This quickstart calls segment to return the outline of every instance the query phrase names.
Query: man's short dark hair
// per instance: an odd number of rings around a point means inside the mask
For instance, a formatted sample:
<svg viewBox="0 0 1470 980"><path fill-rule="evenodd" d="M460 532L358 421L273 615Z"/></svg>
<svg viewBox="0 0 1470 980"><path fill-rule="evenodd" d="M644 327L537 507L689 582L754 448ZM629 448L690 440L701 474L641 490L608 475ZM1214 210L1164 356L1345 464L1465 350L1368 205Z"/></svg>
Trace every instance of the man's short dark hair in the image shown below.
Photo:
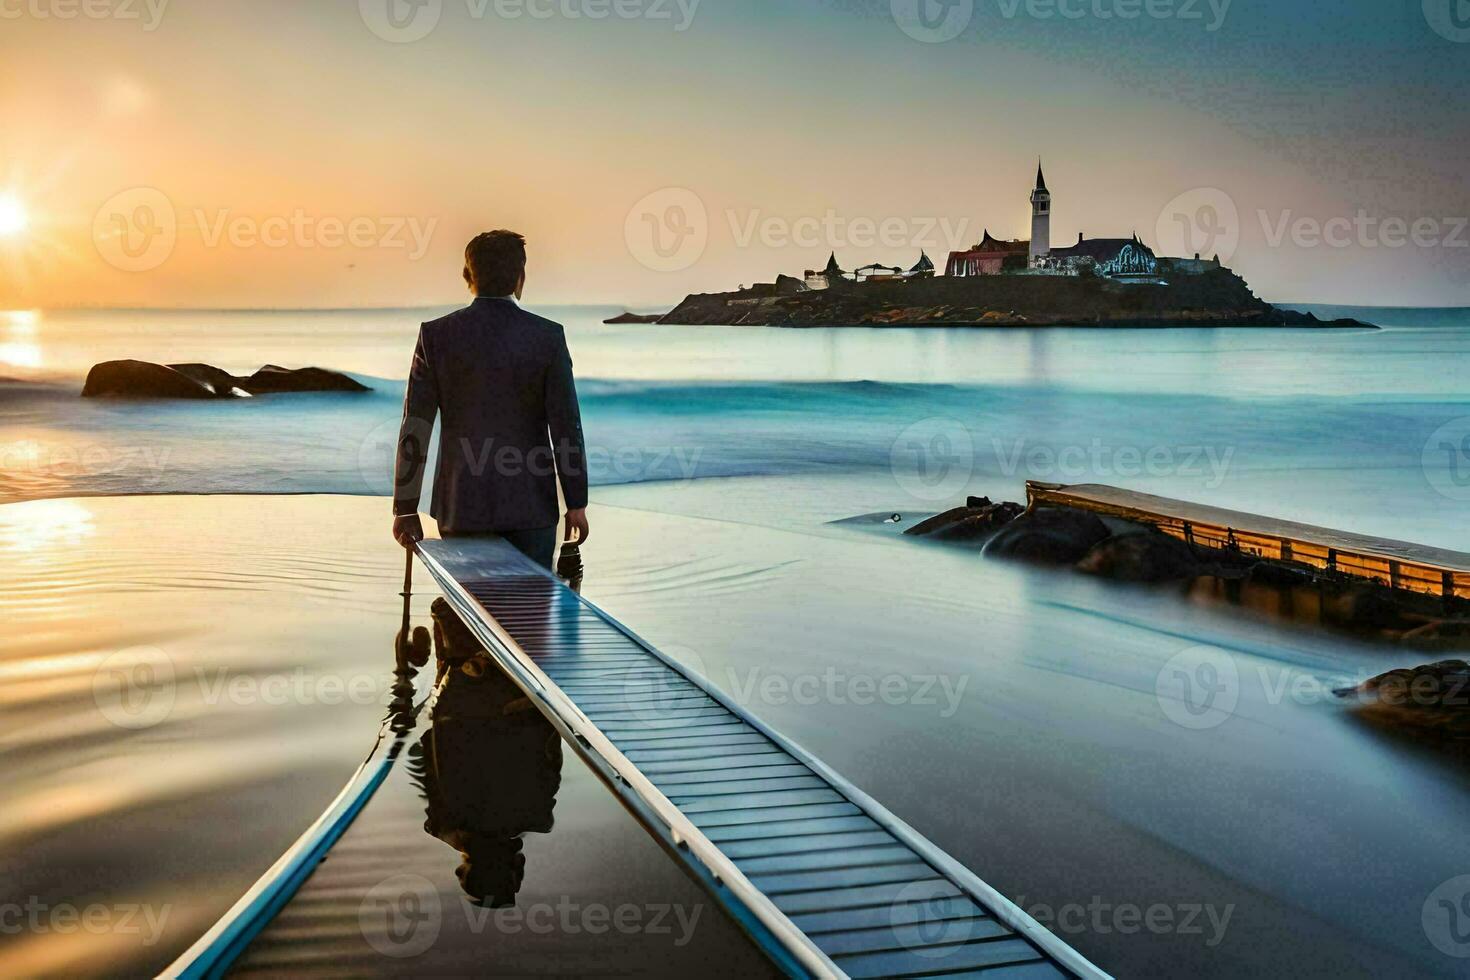
<svg viewBox="0 0 1470 980"><path fill-rule="evenodd" d="M466 245L464 278L477 295L495 297L511 295L515 292L526 264L525 238L521 235L507 230L497 230L479 234Z"/></svg>

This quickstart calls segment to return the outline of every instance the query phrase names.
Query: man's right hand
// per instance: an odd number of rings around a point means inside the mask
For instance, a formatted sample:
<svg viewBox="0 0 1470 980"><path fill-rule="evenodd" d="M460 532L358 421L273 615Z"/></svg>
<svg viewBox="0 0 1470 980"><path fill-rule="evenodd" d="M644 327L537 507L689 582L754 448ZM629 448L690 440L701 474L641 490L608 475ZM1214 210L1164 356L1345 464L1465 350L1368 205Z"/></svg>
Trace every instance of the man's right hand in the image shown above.
<svg viewBox="0 0 1470 980"><path fill-rule="evenodd" d="M586 543L590 533L585 507L567 511L565 519L565 525L564 542L574 543L580 546ZM575 541L572 535L576 532Z"/></svg>
<svg viewBox="0 0 1470 980"><path fill-rule="evenodd" d="M417 514L408 514L395 517L393 523L393 535L396 541L405 549L412 549L415 543L423 540L424 535L420 519Z"/></svg>

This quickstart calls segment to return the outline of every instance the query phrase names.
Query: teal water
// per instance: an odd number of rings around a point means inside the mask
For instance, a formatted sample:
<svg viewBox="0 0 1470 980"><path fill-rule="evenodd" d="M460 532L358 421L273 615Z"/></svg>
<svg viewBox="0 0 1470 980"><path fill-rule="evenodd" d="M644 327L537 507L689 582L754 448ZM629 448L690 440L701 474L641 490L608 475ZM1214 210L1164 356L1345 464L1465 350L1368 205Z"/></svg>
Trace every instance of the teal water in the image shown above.
<svg viewBox="0 0 1470 980"><path fill-rule="evenodd" d="M1470 867L1462 830L1470 789L1462 762L1361 728L1329 695L1334 686L1427 657L1188 602L1179 596L987 562L972 553L900 539L894 526L832 523L865 513L929 514L971 493L1018 499L1026 478L1109 484L1470 550L1470 311L1330 311L1383 323L1382 331L966 331L604 327L601 309L546 310L568 325L596 468L586 594L842 771L1010 896L1116 975L1454 976L1463 964L1436 946L1435 895ZM0 349L3 498L240 491L382 495L413 325L431 312L97 313L12 315ZM9 604L25 635L5 661L32 686L11 687L44 765L20 753L8 809L45 828L59 771L85 786L116 740L43 737L75 728L38 692L53 662L74 674L92 650L148 641L184 663L302 657L324 676L359 672L362 622L389 636L395 554L377 501L246 502L233 498L219 527L199 532L207 507L170 522L171 501L98 509L95 533L71 504L36 512L58 544L26 553L24 519L11 528L23 585ZM155 788L156 769L113 768L116 794L201 811L240 745L252 745L253 779L313 787L279 794L307 813L334 789L319 757L348 760L375 714L371 704L327 715L297 708L246 722L201 709L145 745L198 763L198 779ZM205 406L84 402L76 396L87 364L114 356L211 361L233 369L314 363L356 372L376 389L364 397L302 395ZM1167 680L1201 650L1233 671L1230 709L1201 725L1168 694ZM97 568L102 529L156 527L141 550L168 575L138 576L118 543ZM288 617L225 592L257 577L308 590ZM70 615L57 597L91 589L101 616L91 646L66 639ZM151 615L143 638L127 610L200 610L180 623ZM1172 916L1169 928L1126 928L1118 912ZM334 621L352 643L292 641ZM110 860L85 847L76 880ZM384 602L369 617L362 590L368 575ZM139 854L174 845L135 830ZM56 836L39 882L68 850ZM190 549L203 536L230 562ZM281 817L276 836L288 840L297 822Z"/></svg>
<svg viewBox="0 0 1470 980"><path fill-rule="evenodd" d="M1352 315L1384 324L1382 330L1124 330L773 329L602 325L611 308L546 308L568 326L598 485L743 476L822 475L826 488L820 510L830 519L856 513L857 500L883 490L912 510L958 499L964 486L1017 500L1026 479L1105 483L1470 550L1470 522L1461 520L1470 470L1470 311L1316 308L1325 315ZM415 324L438 310L310 312L107 311L6 313L0 345L0 386L0 499L146 492L384 493ZM333 367L355 373L374 388L370 395L287 395L223 404L118 403L77 399L81 379L91 362L125 356L156 360L201 360L245 372L265 362ZM764 500L758 520L781 524L805 502L776 495Z"/></svg>

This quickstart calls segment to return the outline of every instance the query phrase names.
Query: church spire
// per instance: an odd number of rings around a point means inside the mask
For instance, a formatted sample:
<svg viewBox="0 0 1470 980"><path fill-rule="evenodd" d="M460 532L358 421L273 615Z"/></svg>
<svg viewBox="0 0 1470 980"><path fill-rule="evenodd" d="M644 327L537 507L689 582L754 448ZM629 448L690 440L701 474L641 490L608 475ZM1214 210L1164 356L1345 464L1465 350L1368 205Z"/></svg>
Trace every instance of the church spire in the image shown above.
<svg viewBox="0 0 1470 980"><path fill-rule="evenodd" d="M1038 268L1041 260L1050 255L1050 233L1051 195L1046 186L1041 160L1038 156L1036 186L1029 197L1032 207L1032 225L1029 252L1030 267Z"/></svg>

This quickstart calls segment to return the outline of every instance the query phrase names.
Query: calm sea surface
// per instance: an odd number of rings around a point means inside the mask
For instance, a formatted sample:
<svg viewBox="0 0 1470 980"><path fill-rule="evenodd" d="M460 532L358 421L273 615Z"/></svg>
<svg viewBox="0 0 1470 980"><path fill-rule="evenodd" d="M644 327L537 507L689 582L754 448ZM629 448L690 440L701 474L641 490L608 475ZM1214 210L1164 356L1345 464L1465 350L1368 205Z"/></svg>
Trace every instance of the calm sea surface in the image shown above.
<svg viewBox="0 0 1470 980"><path fill-rule="evenodd" d="M1025 479L1105 483L1470 551L1470 311L1325 310L1382 323L1384 330L807 330L601 325L612 309L550 309L568 327L595 470L586 594L817 753L1115 974L1134 975L1450 976L1463 966L1435 947L1434 889L1470 869L1470 780L1462 762L1363 728L1326 693L1335 685L1428 658L1147 591L983 561L976 554L901 539L896 526L844 521L864 514L928 515L974 493L1021 500ZM231 901L331 798L375 734L389 677L401 560L386 534L387 467L415 325L436 310L302 312L114 311L0 313L0 501L0 539L12 586L0 601L6 784L0 791L0 852L11 901L171 907L156 944L109 933L106 942L48 933L0 937L0 972L96 973L118 963L156 970ZM77 397L88 365L112 357L206 361L243 372L268 363L346 369L373 387L372 394L280 396L223 404L101 403ZM124 731L100 709L95 677L111 654L140 647L160 650L189 682L160 724ZM1159 692L1174 659L1203 644L1227 654L1236 671L1231 710L1203 725ZM559 847L555 830L527 864L529 884L599 874L594 849ZM571 822L623 852L642 834L612 812ZM652 870L626 882L633 901L696 901ZM366 677L375 696L324 702L320 684ZM564 800L598 799L569 756ZM157 494L331 494L300 497L136 498ZM708 925L695 941L724 949L729 936ZM239 675L245 695L220 694Z"/></svg>

